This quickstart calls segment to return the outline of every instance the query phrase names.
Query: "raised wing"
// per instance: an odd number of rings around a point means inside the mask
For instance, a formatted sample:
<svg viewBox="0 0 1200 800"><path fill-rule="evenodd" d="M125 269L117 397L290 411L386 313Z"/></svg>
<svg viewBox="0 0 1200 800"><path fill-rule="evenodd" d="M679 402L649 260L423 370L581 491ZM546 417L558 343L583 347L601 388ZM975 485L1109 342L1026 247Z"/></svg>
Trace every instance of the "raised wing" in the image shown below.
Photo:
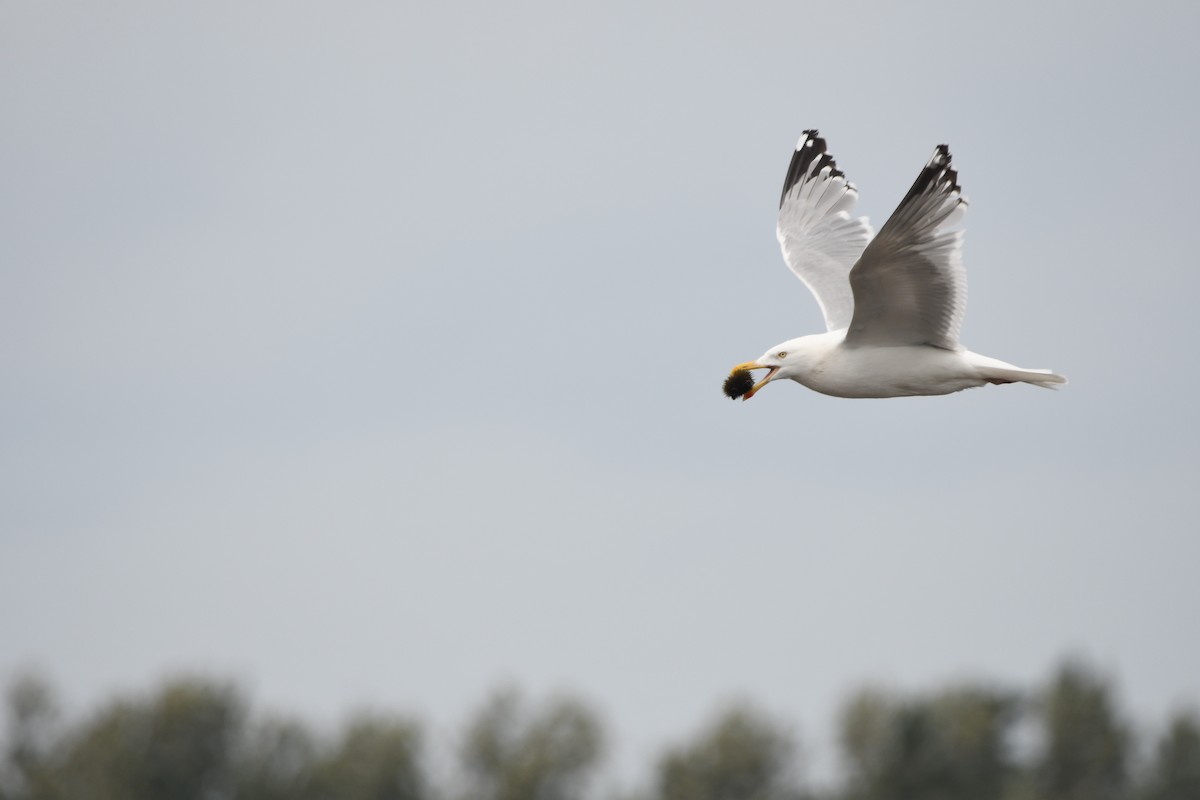
<svg viewBox="0 0 1200 800"><path fill-rule="evenodd" d="M851 268L863 253L872 235L872 230L865 217L850 218L857 199L857 190L846 179L826 150L826 143L816 130L805 130L800 138L788 169L781 197L777 234L786 263L813 293L823 313L828 331L846 328L850 323L854 308L854 300L848 278Z"/></svg>
<svg viewBox="0 0 1200 800"><path fill-rule="evenodd" d="M854 299L854 312L845 341L847 346L927 344L953 350L958 348L958 336L966 306L966 281L962 258L963 231L944 231L961 221L968 204L958 185L956 171L950 168L951 158L947 145L939 145L902 201L871 242L849 275Z"/></svg>

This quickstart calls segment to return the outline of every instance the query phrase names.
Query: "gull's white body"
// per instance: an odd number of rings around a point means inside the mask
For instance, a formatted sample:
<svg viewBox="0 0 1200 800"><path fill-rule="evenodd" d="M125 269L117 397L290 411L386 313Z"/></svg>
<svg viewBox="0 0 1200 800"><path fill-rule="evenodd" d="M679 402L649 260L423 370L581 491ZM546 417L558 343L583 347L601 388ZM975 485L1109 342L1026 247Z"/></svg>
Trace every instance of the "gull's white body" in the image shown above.
<svg viewBox="0 0 1200 800"><path fill-rule="evenodd" d="M946 145L940 145L898 207L876 236L865 218L850 218L858 194L826 152L825 143L813 129L802 134L785 180L777 232L786 263L811 289L826 319L827 332L792 339L775 346L757 360L738 365L735 370L769 369L769 374L741 396L747 400L768 383L786 377L820 393L851 399L947 394L982 385L1021 382L1052 388L1067 381L1048 370L1024 369L965 349L957 340L966 304L966 279L961 257L962 231L951 230L967 210Z"/></svg>
<svg viewBox="0 0 1200 800"><path fill-rule="evenodd" d="M762 358L771 361L774 353L786 351L793 368L786 377L822 394L848 398L877 398L947 394L992 383L1004 383L1020 381L1052 386L1053 382L1039 380L1045 373L1030 371L963 349L951 350L923 345L855 348L843 346L845 329L793 339L779 345Z"/></svg>

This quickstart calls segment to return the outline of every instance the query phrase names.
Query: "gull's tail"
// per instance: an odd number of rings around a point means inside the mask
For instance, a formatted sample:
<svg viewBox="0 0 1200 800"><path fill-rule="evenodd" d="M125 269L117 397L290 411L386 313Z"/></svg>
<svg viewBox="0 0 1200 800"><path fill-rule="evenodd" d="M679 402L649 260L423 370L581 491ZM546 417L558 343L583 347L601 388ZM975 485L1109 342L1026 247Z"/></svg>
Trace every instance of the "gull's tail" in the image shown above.
<svg viewBox="0 0 1200 800"><path fill-rule="evenodd" d="M1065 377L1045 369L1025 369L988 357L970 353L969 358L983 379L989 383L997 384L1023 382L1049 389L1056 389L1068 382Z"/></svg>

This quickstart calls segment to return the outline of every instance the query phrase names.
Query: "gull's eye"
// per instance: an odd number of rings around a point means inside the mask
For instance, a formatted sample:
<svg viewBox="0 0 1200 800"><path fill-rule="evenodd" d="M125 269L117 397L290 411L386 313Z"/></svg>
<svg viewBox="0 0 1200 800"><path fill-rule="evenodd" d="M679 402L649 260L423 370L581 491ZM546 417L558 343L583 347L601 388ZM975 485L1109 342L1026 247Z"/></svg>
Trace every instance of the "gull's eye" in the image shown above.
<svg viewBox="0 0 1200 800"><path fill-rule="evenodd" d="M776 354L776 358L783 359L787 357L787 351L781 351Z"/></svg>

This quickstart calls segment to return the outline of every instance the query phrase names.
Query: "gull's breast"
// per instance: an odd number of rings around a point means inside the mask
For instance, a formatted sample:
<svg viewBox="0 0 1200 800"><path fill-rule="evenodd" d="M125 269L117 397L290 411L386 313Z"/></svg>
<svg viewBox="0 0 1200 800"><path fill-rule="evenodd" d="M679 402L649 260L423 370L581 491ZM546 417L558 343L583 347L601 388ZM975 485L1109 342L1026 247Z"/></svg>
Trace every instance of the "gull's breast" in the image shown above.
<svg viewBox="0 0 1200 800"><path fill-rule="evenodd" d="M835 347L800 381L809 388L828 395L850 398L877 398L947 394L984 384L977 372L963 357L962 353L925 345L887 347Z"/></svg>

